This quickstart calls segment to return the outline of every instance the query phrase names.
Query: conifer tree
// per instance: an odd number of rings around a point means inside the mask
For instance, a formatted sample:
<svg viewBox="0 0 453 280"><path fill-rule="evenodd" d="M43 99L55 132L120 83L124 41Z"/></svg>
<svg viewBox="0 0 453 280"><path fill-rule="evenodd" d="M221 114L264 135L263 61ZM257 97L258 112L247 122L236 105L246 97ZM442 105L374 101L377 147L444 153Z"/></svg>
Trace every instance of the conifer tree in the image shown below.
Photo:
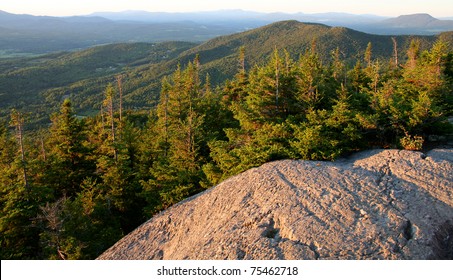
<svg viewBox="0 0 453 280"><path fill-rule="evenodd" d="M297 84L297 92L296 99L300 107L300 111L307 112L312 109L321 106L323 106L322 103L329 103L329 98L332 98L330 91L326 83L325 69L323 66L318 54L307 50L300 58L298 63Z"/></svg>
<svg viewBox="0 0 453 280"><path fill-rule="evenodd" d="M94 163L90 158L91 149L84 144L87 138L84 122L78 120L72 107L71 101L67 98L61 105L59 113L52 116L52 124L50 128L50 136L47 145L49 147L48 152L51 165L44 180L53 185L57 193L71 196L77 193L80 189L80 185L86 177L93 176L95 169Z"/></svg>
<svg viewBox="0 0 453 280"><path fill-rule="evenodd" d="M39 239L40 230L34 226L33 219L37 215L39 205L51 198L50 191L45 187L40 186L31 180L34 174L29 167L30 159L26 155L23 159L27 161L27 184L25 183L24 174L24 166L20 150L27 151L26 143L22 142L23 147L21 149L18 137L11 136L5 124L0 123L0 243L1 247L0 254L0 259L32 259L39 258L41 254ZM20 121L23 115L16 112L15 121Z"/></svg>
<svg viewBox="0 0 453 280"><path fill-rule="evenodd" d="M248 113L248 121L254 124L255 129L266 122L282 122L288 116L298 113L300 109L297 103L296 97L297 93L297 84L296 80L297 76L297 69L295 63L290 59L289 55L285 50L285 57L280 56L279 51L275 49L271 60L263 67L257 67L250 73L249 80L248 92L245 105Z"/></svg>
<svg viewBox="0 0 453 280"><path fill-rule="evenodd" d="M198 55L194 61L189 63L184 70L178 67L171 77L164 79L160 101L157 111L158 120L154 129L158 134L155 139L160 140L161 146L157 148L162 154L156 158L150 171L152 178L142 184L144 188L144 195L152 208L161 209L167 207L176 202L175 197L182 198L196 192L199 187L200 176L202 172L201 167L203 163L199 150L203 141L202 127L204 122L204 115L201 111L203 107L201 101L204 97L202 85L199 76L199 60Z"/></svg>
<svg viewBox="0 0 453 280"><path fill-rule="evenodd" d="M408 59L406 64L406 68L412 69L416 67L417 60L419 56L420 52L420 41L415 39L411 41L409 49L407 51L407 55Z"/></svg>
<svg viewBox="0 0 453 280"><path fill-rule="evenodd" d="M367 68L370 68L372 65L372 44L373 43L369 42L365 51L364 58L366 65Z"/></svg>

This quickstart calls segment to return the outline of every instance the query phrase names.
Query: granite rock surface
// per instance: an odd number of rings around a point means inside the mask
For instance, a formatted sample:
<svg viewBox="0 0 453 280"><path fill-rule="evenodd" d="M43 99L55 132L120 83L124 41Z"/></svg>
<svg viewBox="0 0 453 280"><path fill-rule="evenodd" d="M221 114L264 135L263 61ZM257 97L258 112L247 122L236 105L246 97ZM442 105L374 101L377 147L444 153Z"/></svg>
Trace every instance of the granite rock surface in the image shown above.
<svg viewBox="0 0 453 280"><path fill-rule="evenodd" d="M333 162L304 161L286 160L268 163L235 176L204 192L180 203L153 217L107 250L97 259L261 259L453 259L453 149L435 149L425 153L395 150L370 150Z"/></svg>

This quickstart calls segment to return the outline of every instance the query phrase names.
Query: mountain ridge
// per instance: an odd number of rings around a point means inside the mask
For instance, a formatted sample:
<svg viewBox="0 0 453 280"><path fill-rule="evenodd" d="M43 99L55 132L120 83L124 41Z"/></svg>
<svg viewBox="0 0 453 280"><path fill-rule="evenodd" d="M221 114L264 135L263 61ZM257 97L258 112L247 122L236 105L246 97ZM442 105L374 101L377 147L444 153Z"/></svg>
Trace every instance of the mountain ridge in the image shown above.
<svg viewBox="0 0 453 280"><path fill-rule="evenodd" d="M315 13L309 14L301 12L291 13L276 12L272 13L268 13L239 10L224 10L222 11L192 12L188 13L150 12L142 11L132 11L138 14L141 20L149 22L162 22L166 20L171 20L176 21L187 20L204 22L215 21L240 21L256 27L269 24L273 22L291 20L326 24L330 26L341 26L357 30L368 33L375 33L381 35L408 35L412 34L423 35L432 35L447 31L453 30L453 24L447 20L441 20L433 17L427 14L419 14L401 15L397 17L392 17L380 16L369 14L357 14L333 12ZM127 20L131 19L130 11L125 11L121 12L95 13L89 15L103 16L107 18ZM419 15L428 15L435 24L436 29L432 29L432 25L420 24L420 22L424 18Z"/></svg>
<svg viewBox="0 0 453 280"><path fill-rule="evenodd" d="M229 11L230 10L195 13L153 13L141 11L130 11L122 13L97 13L85 16L60 17L24 15L13 14L2 11L0 15L0 36L4 39L0 43L0 50L16 51L16 53L45 53L53 51L71 50L101 44L123 42L145 42L182 41L202 42L223 35L231 34L260 27L277 21L292 20L325 24L331 26L341 26L367 33L396 35L403 34L432 35L446 31L453 30L453 21L443 20L435 20L436 24L425 25L401 24L401 20L409 18L405 15L397 21L399 26L391 25L395 20L376 16L335 13L306 14L302 13L287 14L283 13L261 13L239 10ZM4 32L3 28L7 29L11 32Z"/></svg>
<svg viewBox="0 0 453 280"><path fill-rule="evenodd" d="M357 59L361 59L369 41L373 46L373 57L390 57L393 52L393 45L392 36L373 35L341 27L330 27L326 25L315 23L302 23L295 21L285 21L271 24L255 29L231 35L220 36L201 44L192 44L192 47L183 50L171 59L164 59L151 64L144 64L127 70L119 67L112 75L105 76L100 80L96 78L91 78L56 87L41 88L38 94L35 88L29 89L27 93L20 91L11 92L11 87L0 86L0 93L2 93L3 106L13 106L6 101L12 95L17 97L24 96L33 92L34 100L38 100L41 95L43 100L54 103L55 108L59 107L60 97L69 95L79 111L90 111L98 107L102 99L101 93L109 81L114 82L115 73L123 72L126 89L125 94L125 105L140 108L149 108L156 104L160 91L160 83L162 78L176 70L178 64L185 65L194 59L196 55L200 57L202 76L208 73L214 86L220 84L234 76L238 70L238 52L240 47L244 47L246 54L246 66L248 70L256 64L261 64L276 48L280 50L286 49L294 59L311 48L312 42L316 41L316 48L322 60L327 61L331 58L331 52L338 47L342 53L342 59L349 63L355 63ZM402 59L412 39L416 38L420 40L422 49L428 49L439 36L395 36ZM0 85L7 85L9 75L3 72L0 76ZM59 73L49 77L49 83L63 73ZM447 40L453 40L453 36L445 36ZM39 108L46 108L43 103ZM29 80L26 75L22 79ZM30 105L30 98L26 103Z"/></svg>
<svg viewBox="0 0 453 280"><path fill-rule="evenodd" d="M157 43L167 41L180 41L201 42L223 34L230 34L243 30L241 26L229 25L205 24L186 21L178 22L149 23L137 21L114 21L98 17L85 17L81 16L69 17L57 17L22 15L17 15L4 12L0 14L0 36L2 40L0 44L0 50L12 53L29 53L40 54L59 51L75 50L108 43L139 42Z"/></svg>
<svg viewBox="0 0 453 280"><path fill-rule="evenodd" d="M223 60L216 65L230 65L230 71L228 75L234 74L237 69L233 66L236 62L233 56L237 54L240 46L245 48L247 63L250 67L259 62L263 57L267 57L276 49L282 50L286 49L297 60L299 55L310 49L314 41L316 45L316 50L324 61L331 60L331 52L338 47L342 53L343 57L354 63L361 58L369 42L373 44L373 52L375 57L388 57L392 55L393 49L392 36L376 35L366 33L343 27L332 27L318 23L304 23L292 20L273 23L254 29L230 35L220 36L203 43L182 53L180 57L180 61L186 62L194 58L198 53L202 63L212 63L211 59L206 58L213 56ZM399 50L402 56L410 43L412 36L396 36ZM418 37L422 44L422 48L426 48L435 41L437 37Z"/></svg>
<svg viewBox="0 0 453 280"><path fill-rule="evenodd" d="M449 22L448 20L440 20L435 18L428 14L424 13L418 13L420 14L402 15L395 18L388 19L383 21L384 24L394 25L396 27L409 27L413 28L414 27L425 26L434 24L438 24L440 22L453 23L453 22Z"/></svg>
<svg viewBox="0 0 453 280"><path fill-rule="evenodd" d="M425 35L424 34L438 33L444 31L453 31L453 20L440 20L431 16L431 15L424 13L418 13L420 14L402 15L395 18L387 19L381 22L380 25L375 27L376 28L392 30L396 34L406 34L408 33Z"/></svg>

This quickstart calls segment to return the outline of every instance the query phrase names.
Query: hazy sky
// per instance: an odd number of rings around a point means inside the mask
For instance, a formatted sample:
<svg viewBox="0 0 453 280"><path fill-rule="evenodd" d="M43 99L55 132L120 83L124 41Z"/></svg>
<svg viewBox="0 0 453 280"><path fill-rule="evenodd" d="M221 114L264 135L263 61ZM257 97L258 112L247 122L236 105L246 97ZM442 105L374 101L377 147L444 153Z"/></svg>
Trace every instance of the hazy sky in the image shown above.
<svg viewBox="0 0 453 280"><path fill-rule="evenodd" d="M134 10L180 12L191 11L205 11L225 9L239 9L266 12L281 12L294 13L299 12L308 13L331 12L344 12L358 14L372 14L390 16L418 13L428 13L436 17L453 17L453 0L314 0L275 0L271 1L263 0L229 0L225 1L213 0L0 0L0 9L12 13L23 13L37 15L65 16L72 15L85 15L97 11L115 11Z"/></svg>

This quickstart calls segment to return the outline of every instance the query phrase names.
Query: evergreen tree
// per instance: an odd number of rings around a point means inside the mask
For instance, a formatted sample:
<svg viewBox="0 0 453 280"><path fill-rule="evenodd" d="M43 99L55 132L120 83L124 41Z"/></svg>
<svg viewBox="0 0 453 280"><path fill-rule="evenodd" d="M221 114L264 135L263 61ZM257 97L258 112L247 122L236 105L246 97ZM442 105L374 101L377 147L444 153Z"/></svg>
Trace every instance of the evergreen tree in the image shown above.
<svg viewBox="0 0 453 280"><path fill-rule="evenodd" d="M202 99L205 98L201 81L199 77L199 60L197 55L194 61L188 64L183 71L179 66L170 78L164 80L161 95L161 100L158 106L157 113L158 119L154 131L158 133L155 138L160 144L155 151L162 153L156 156L152 168L150 169L151 177L148 181L142 181L144 191L143 195L150 204L147 208L151 213L176 203L175 197L181 199L200 190L200 177L203 173L201 167L204 163L199 150L205 140L202 128L205 116L202 111L203 107Z"/></svg>
<svg viewBox="0 0 453 280"><path fill-rule="evenodd" d="M319 108L330 105L330 100L333 96L331 92L336 90L329 87L331 86L327 83L325 69L317 53L310 51L306 51L300 58L298 63L297 84L297 93L295 97L300 108L299 112L304 114L315 108Z"/></svg>
<svg viewBox="0 0 453 280"><path fill-rule="evenodd" d="M364 58L366 65L367 68L370 68L372 65L372 44L373 43L369 42L365 51Z"/></svg>
<svg viewBox="0 0 453 280"><path fill-rule="evenodd" d="M33 219L37 214L39 210L38 206L53 197L47 188L34 184L28 175L32 175L32 172L27 173L27 185L24 176L24 158L21 151L25 151L25 144L23 141L20 149L20 140L16 141L9 133L8 129L5 124L0 123L0 243L1 247L0 254L1 259L33 259L42 257L39 239L39 229L34 226Z"/></svg>
<svg viewBox="0 0 453 280"><path fill-rule="evenodd" d="M70 100L66 99L61 105L59 114L55 114L51 117L52 121L49 138L47 145L49 147L47 152L49 159L48 165L49 169L46 173L49 175L44 178L43 184L49 184L54 187L58 196L62 195L71 196L75 195L80 189L80 185L86 177L93 176L95 171L95 163L90 159L92 150L86 144L87 137L84 122L77 119L71 104Z"/></svg>
<svg viewBox="0 0 453 280"><path fill-rule="evenodd" d="M352 151L360 149L361 132L355 119L356 113L351 108L349 99L352 98L344 86L338 92L338 97L334 105L331 110L321 109L323 110L312 110L307 115L307 121L299 124L293 125L294 131L294 140L290 143L302 159L319 160L333 160L339 156Z"/></svg>
<svg viewBox="0 0 453 280"><path fill-rule="evenodd" d="M294 62L289 58L289 54L285 51L286 57L281 57L278 50L274 50L274 54L268 64L263 67L256 67L250 74L249 81L248 94L246 98L246 109L249 113L249 121L255 124L255 128L267 122L275 122L280 123L289 115L297 113L298 109L296 102L296 66Z"/></svg>

